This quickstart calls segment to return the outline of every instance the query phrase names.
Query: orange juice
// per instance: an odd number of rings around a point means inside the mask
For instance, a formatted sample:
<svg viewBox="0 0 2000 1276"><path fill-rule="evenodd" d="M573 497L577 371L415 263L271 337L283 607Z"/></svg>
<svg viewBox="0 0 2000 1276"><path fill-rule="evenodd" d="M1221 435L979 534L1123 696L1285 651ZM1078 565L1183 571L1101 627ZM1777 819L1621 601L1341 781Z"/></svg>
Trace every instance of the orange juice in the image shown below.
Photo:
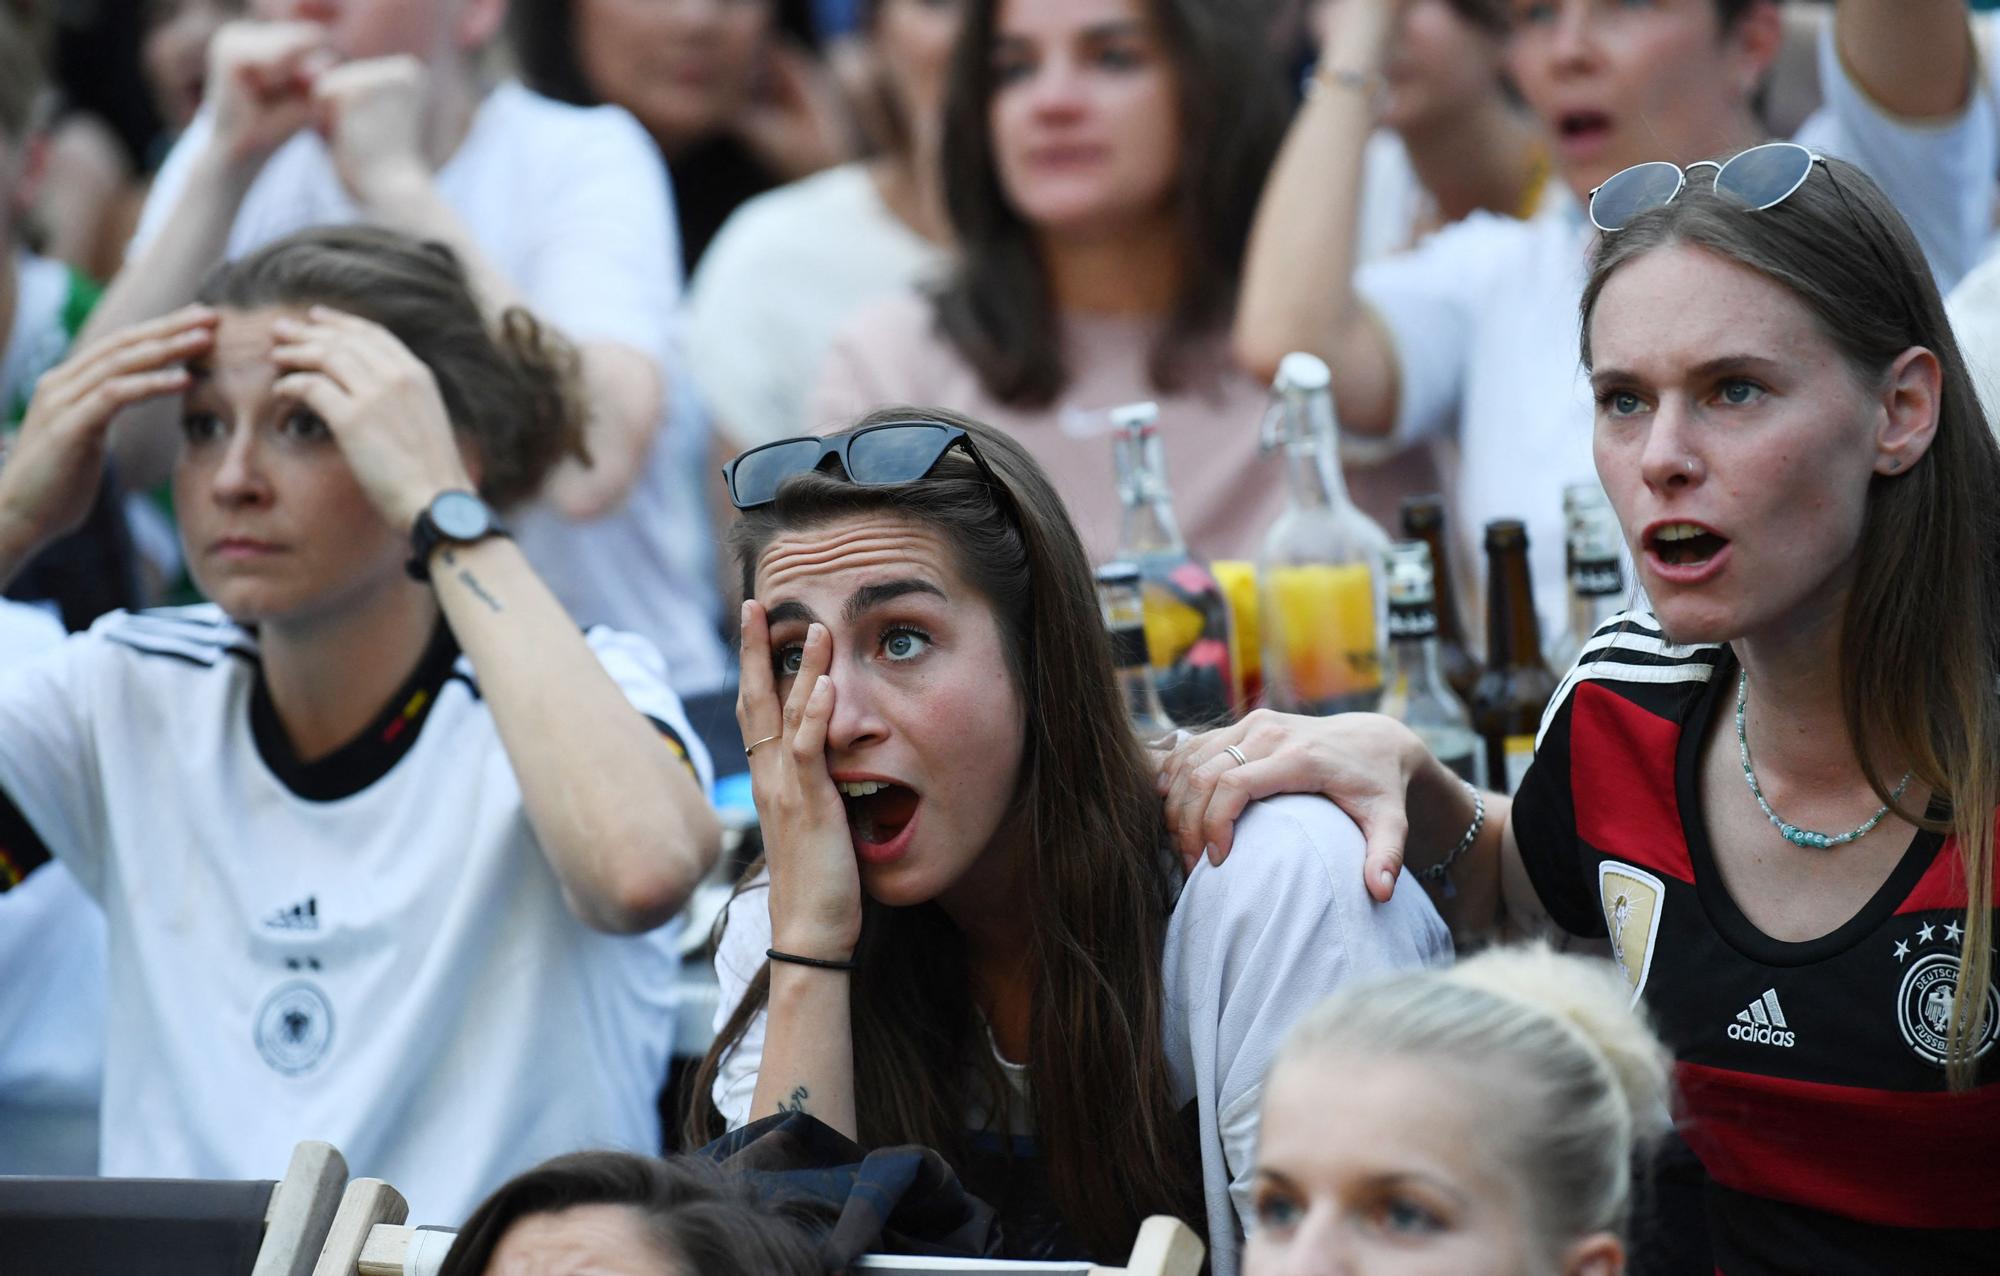
<svg viewBox="0 0 2000 1276"><path fill-rule="evenodd" d="M1283 667L1266 670L1274 692L1281 676L1290 692L1290 707L1306 712L1332 712L1361 705L1341 701L1372 700L1381 683L1372 571L1366 563L1277 566L1265 570L1263 621L1269 630L1265 648Z"/></svg>
<svg viewBox="0 0 2000 1276"><path fill-rule="evenodd" d="M1230 650L1235 675L1233 690L1236 714L1240 716L1256 706L1261 698L1262 684L1261 634L1259 624L1258 582L1254 563L1241 560L1220 560L1211 563L1210 567L1228 602L1232 620Z"/></svg>

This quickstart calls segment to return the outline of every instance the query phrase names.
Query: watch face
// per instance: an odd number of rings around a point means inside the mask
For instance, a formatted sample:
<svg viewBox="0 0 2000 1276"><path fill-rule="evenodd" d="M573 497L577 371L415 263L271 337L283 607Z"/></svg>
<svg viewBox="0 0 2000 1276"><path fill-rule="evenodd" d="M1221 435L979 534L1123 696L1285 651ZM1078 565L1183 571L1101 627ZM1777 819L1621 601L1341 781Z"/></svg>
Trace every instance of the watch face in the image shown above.
<svg viewBox="0 0 2000 1276"><path fill-rule="evenodd" d="M431 520L445 538L462 541L473 540L485 535L491 529L493 520L489 507L473 493L460 491L447 491L436 497L430 508Z"/></svg>

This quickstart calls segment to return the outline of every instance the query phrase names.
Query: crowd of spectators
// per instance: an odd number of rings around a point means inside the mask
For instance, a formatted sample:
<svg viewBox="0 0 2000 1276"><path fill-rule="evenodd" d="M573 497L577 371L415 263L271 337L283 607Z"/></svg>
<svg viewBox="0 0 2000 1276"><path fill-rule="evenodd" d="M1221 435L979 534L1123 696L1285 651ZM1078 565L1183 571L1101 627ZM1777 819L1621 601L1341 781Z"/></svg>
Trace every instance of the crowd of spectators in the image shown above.
<svg viewBox="0 0 2000 1276"><path fill-rule="evenodd" d="M275 1178L296 1141L321 1138L459 1236L448 1272L822 1270L831 1211L784 1172L906 1147L943 1160L993 1256L1121 1258L1148 1214L1184 1219L1220 1273L1982 1270L2000 1251L2000 1006L1990 957L2000 753L1995 407L2000 404L2000 27L1957 0L0 0L0 1175ZM1277 363L1302 350L1328 365L1348 492L1385 525L1406 497L1442 490L1454 560L1473 565L1490 520L1525 521L1545 632L1565 626L1564 490L1598 483L1620 515L1644 596L1567 671L1517 799L1468 791L1386 718L1253 715L1204 735L1136 740L1120 700L1092 573L1120 543L1111 410L1149 399L1194 557L1250 559L1287 493L1260 429ZM1655 160L1679 179L1613 219L1597 196ZM1769 190L1723 163L1777 137L1798 176ZM748 771L748 807L722 800L717 776ZM1843 1138L1844 1122L1937 1159ZM1439 582L1482 613L1472 574Z"/></svg>

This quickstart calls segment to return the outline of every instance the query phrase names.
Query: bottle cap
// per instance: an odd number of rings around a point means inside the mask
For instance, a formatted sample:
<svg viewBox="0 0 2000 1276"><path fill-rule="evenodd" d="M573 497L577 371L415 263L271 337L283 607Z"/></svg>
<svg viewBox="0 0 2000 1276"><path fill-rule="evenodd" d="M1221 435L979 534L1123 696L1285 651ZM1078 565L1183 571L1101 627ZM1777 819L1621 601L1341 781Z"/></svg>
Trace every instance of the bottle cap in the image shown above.
<svg viewBox="0 0 2000 1276"><path fill-rule="evenodd" d="M1403 500L1400 507L1401 524L1406 534L1416 535L1440 526L1444 518L1444 498L1437 493L1407 497Z"/></svg>
<svg viewBox="0 0 2000 1276"><path fill-rule="evenodd" d="M1278 367L1273 386L1273 390L1281 393L1287 391L1310 392L1330 389L1330 370L1326 362L1314 355L1304 352L1293 352L1284 356Z"/></svg>
<svg viewBox="0 0 2000 1276"><path fill-rule="evenodd" d="M1502 519L1489 522L1485 529L1484 543L1487 550L1506 549L1524 547L1528 544L1528 536L1524 523L1517 519Z"/></svg>
<svg viewBox="0 0 2000 1276"><path fill-rule="evenodd" d="M1149 432L1155 427L1159 413L1158 404L1153 401L1142 401L1114 407L1108 414L1111 425L1119 432L1136 432L1142 434Z"/></svg>

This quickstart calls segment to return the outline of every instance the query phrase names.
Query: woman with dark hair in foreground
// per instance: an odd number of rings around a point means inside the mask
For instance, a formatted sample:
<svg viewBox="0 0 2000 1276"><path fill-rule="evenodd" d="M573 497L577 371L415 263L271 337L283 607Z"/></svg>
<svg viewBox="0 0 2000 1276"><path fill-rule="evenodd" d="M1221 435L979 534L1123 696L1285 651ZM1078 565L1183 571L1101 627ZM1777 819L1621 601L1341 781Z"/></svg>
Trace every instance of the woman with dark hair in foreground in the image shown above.
<svg viewBox="0 0 2000 1276"><path fill-rule="evenodd" d="M1248 816L1245 872L1186 871L1168 850L1152 764L1128 723L1084 549L1048 479L1015 440L963 417L905 410L879 413L843 435L782 441L740 456L729 468L745 594L739 708L768 858L728 909L715 964L721 985L718 1035L697 1081L718 1111L697 1113L691 1144L777 1111L805 1111L868 1148L916 1142L942 1152L969 1189L997 1207L1011 1257L1124 1257L1144 1216L1166 1213L1206 1226L1215 1272L1235 1272L1262 1074L1295 1015L1357 972L1443 962L1450 952L1441 924L1418 890L1377 906L1356 883L1361 845L1351 820L1320 799L1265 803Z"/></svg>

